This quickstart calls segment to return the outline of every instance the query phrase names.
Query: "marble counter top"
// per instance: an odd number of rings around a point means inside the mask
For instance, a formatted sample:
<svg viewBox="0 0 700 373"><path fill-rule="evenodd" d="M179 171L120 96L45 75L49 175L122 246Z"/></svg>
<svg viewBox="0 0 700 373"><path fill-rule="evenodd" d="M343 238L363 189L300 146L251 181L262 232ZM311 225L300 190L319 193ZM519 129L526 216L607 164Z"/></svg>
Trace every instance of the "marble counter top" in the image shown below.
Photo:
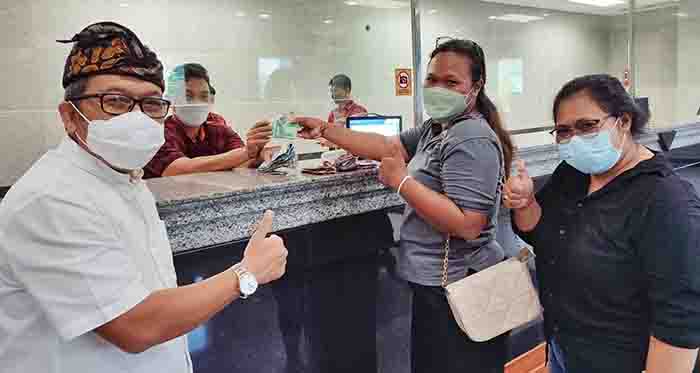
<svg viewBox="0 0 700 373"><path fill-rule="evenodd" d="M161 217L166 223L173 251L180 252L246 239L265 210L271 209L276 212L274 231L282 231L333 219L401 206L403 201L377 181L375 169L324 176L303 175L296 170L285 176L265 175L249 169L238 169L233 171L150 179L147 184L155 196ZM559 162L556 145L545 145L519 150L518 157L526 161L529 173L535 177L551 174ZM676 136L672 149L700 143L700 123L673 128L666 128L661 131L676 130ZM650 131L639 138L640 142L655 150L660 150L657 131ZM302 162L305 167L311 164Z"/></svg>
<svg viewBox="0 0 700 373"><path fill-rule="evenodd" d="M156 199L160 215L166 224L174 253L245 239L249 237L255 223L268 208L276 212L273 230L280 231L347 216L399 206L403 203L401 199L378 182L374 169L324 176L312 176L293 171L287 176L264 175L249 169L239 169L232 171L161 178L149 180L148 185Z"/></svg>

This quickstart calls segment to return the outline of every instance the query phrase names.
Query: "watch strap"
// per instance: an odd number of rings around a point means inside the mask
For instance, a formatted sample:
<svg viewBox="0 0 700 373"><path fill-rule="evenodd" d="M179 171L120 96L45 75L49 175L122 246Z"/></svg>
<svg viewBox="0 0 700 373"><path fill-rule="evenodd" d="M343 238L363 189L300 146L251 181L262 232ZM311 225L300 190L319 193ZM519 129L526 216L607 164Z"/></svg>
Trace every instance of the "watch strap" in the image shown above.
<svg viewBox="0 0 700 373"><path fill-rule="evenodd" d="M242 290L241 284L243 275L250 273L242 264L243 263L238 263L233 266L230 269L238 279L238 283L240 298L243 299L247 299L248 295L244 294Z"/></svg>

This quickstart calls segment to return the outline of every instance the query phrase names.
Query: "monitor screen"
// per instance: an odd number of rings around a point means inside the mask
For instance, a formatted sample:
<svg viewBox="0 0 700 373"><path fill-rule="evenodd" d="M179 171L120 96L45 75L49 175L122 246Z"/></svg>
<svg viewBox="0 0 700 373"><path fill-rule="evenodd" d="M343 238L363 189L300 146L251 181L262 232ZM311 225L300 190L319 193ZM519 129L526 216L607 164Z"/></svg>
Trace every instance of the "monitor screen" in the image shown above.
<svg viewBox="0 0 700 373"><path fill-rule="evenodd" d="M386 136L395 136L401 133L402 118L399 116L378 116L376 117L351 117L347 118L347 127L353 130L361 132L371 132L380 134Z"/></svg>

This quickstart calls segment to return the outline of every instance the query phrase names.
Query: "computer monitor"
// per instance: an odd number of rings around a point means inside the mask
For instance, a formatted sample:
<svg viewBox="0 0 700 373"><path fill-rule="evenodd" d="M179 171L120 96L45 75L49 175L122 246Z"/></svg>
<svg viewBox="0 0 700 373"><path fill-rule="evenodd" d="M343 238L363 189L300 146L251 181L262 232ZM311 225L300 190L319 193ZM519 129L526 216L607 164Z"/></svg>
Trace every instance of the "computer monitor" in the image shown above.
<svg viewBox="0 0 700 373"><path fill-rule="evenodd" d="M377 133L386 136L397 136L402 130L402 116L365 116L363 117L347 117L346 124L347 128L361 132L368 132Z"/></svg>

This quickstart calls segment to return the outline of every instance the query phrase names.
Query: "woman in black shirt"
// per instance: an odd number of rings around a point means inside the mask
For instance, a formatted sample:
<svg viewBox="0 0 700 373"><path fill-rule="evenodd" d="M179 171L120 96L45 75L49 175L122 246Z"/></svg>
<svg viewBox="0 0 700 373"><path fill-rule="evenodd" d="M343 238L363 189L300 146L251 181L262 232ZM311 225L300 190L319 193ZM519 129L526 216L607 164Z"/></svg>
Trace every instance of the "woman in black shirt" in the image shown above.
<svg viewBox="0 0 700 373"><path fill-rule="evenodd" d="M640 133L648 120L617 79L607 75L594 75L576 79L563 87L555 101L553 111L556 126L553 132L562 162L542 189L535 196L533 184L522 162L518 165L519 173L509 179L504 191L504 205L512 209L515 231L536 248L540 294L545 310L545 327L550 349L550 371L573 373L660 373L691 372L700 344L700 202L692 186L677 175L662 154L652 152L635 141L634 136Z"/></svg>

